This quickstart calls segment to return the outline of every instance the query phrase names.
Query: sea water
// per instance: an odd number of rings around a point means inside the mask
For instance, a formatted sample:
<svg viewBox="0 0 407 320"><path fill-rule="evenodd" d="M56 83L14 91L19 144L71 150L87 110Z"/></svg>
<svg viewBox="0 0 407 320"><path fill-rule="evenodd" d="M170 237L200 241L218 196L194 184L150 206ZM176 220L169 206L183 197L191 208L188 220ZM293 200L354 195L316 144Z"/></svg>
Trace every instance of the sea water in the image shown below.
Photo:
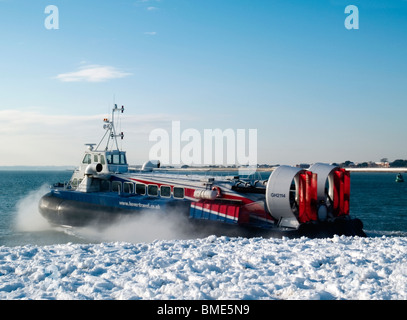
<svg viewBox="0 0 407 320"><path fill-rule="evenodd" d="M47 193L51 184L62 181L68 181L72 174L72 171L10 171L0 171L0 246L13 246L29 244L35 244L42 245L73 242L80 242L81 240L76 237L52 227L41 217L38 211L38 203L41 196Z"/></svg>
<svg viewBox="0 0 407 320"><path fill-rule="evenodd" d="M365 230L372 236L391 235L407 236L407 182L400 183L395 181L397 173L385 172L351 172L351 186L350 211L352 216L359 218L363 221Z"/></svg>
<svg viewBox="0 0 407 320"><path fill-rule="evenodd" d="M50 184L68 181L72 174L72 171L0 171L0 246L16 246L30 244L42 245L70 243L95 243L110 240L115 240L115 238L104 238L102 233L83 232L73 229L51 227L38 212L38 202L42 195L48 192ZM395 183L396 173L381 172L371 173L351 172L351 195L350 206L351 216L361 219L364 224L364 229L369 236L407 236L407 182L401 183Z"/></svg>

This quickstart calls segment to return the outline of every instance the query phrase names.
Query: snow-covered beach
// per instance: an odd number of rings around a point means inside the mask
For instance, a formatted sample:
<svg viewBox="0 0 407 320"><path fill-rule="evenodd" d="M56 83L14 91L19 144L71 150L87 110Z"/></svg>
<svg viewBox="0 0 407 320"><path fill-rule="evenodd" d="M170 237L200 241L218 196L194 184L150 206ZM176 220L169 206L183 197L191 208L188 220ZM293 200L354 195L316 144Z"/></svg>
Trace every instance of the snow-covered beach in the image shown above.
<svg viewBox="0 0 407 320"><path fill-rule="evenodd" d="M128 300L132 299L151 300L308 300L407 300L407 237L336 237L329 239L310 239L306 238L292 239L234 238L210 236L202 239L184 240L158 240L144 243L108 242L97 244L68 244L41 246L0 247L0 300L47 300L51 299L64 300Z"/></svg>

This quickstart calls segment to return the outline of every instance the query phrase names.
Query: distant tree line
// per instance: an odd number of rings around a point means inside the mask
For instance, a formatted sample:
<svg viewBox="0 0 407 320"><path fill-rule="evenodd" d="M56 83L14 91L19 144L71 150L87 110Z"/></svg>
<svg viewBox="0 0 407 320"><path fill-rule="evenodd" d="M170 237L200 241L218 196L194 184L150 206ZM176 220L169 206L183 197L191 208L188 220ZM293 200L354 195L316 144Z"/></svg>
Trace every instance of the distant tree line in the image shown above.
<svg viewBox="0 0 407 320"><path fill-rule="evenodd" d="M390 162L390 167L407 167L407 160L404 160L398 159L392 162Z"/></svg>
<svg viewBox="0 0 407 320"><path fill-rule="evenodd" d="M355 164L354 162L350 161L349 160L339 164L336 164L342 167L365 168L374 167L383 167L384 163L388 163L388 167L394 168L407 167L407 160L398 159L392 162L387 161L387 158L383 158L380 163L376 163L371 161L367 162L363 162Z"/></svg>

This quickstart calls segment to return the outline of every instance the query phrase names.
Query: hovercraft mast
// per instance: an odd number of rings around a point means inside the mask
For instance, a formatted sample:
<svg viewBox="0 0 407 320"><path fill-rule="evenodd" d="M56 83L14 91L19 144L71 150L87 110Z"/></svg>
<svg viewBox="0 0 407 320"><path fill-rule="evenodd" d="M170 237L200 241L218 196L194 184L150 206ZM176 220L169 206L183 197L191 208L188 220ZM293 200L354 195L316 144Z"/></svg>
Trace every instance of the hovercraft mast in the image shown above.
<svg viewBox="0 0 407 320"><path fill-rule="evenodd" d="M123 131L116 135L116 130L114 124L114 114L115 112L119 112L123 113L124 111L124 107L123 105L120 109L115 103L113 110L112 108L112 118L110 122L108 118L104 118L104 123L103 127L106 131L104 135L99 143L96 148L96 150L98 150L103 141L106 137L107 135L107 141L105 149L105 151L109 151L109 145L110 139L113 140L116 147L116 150L119 150L118 142L117 141L117 137L120 137L122 141L124 137L124 135Z"/></svg>

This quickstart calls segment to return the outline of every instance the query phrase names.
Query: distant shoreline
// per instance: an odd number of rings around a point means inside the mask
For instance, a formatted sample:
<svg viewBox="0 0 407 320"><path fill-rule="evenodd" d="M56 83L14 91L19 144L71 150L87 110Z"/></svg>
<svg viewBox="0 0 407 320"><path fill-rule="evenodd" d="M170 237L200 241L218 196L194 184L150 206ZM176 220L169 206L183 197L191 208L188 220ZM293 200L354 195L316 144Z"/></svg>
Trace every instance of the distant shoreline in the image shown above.
<svg viewBox="0 0 407 320"><path fill-rule="evenodd" d="M403 172L407 172L407 168L403 167L404 168L344 168L347 170L351 172L391 172L396 173Z"/></svg>

